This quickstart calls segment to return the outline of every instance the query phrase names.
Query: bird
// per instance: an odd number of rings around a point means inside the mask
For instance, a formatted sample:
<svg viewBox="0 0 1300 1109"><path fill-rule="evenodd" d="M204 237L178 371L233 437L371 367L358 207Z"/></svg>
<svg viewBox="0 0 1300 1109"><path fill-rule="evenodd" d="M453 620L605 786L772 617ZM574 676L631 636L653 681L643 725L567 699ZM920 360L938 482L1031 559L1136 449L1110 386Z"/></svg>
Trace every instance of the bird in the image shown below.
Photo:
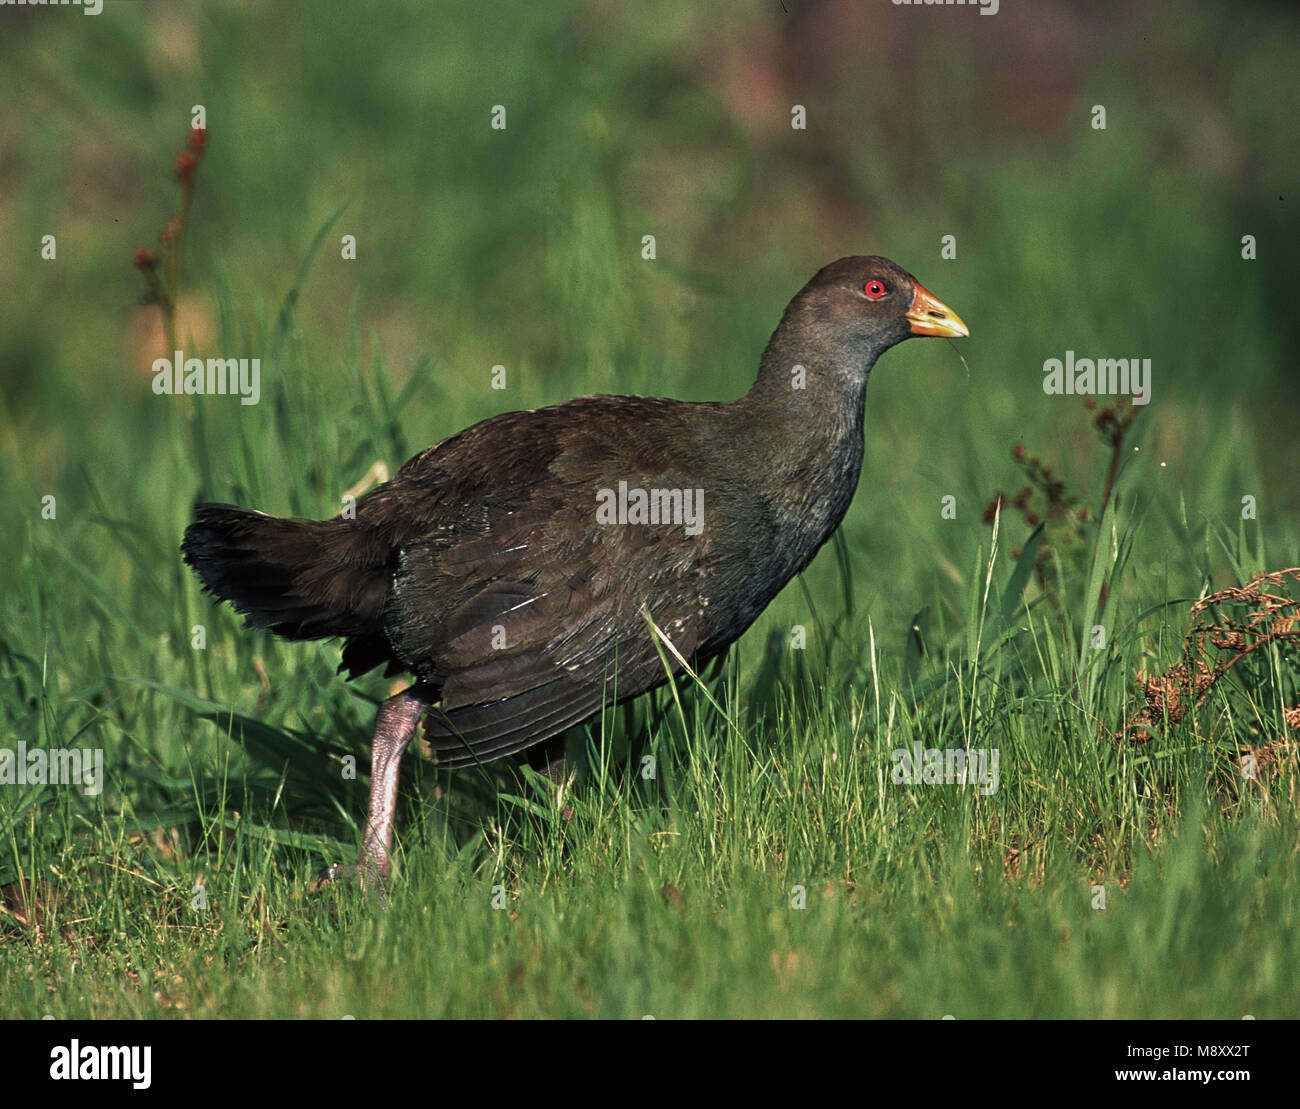
<svg viewBox="0 0 1300 1109"><path fill-rule="evenodd" d="M882 256L850 256L823 266L789 302L761 357L755 384L735 401L692 402L641 396L587 395L548 407L498 414L421 451L343 514L327 520L284 518L231 504L199 503L180 550L206 591L244 616L246 624L292 640L343 639L340 672L353 679L380 666L412 683L380 704L372 731L370 804L359 861L347 873L382 885L389 879L401 758L421 724L436 763L456 769L523 751L542 752L548 772L559 764L565 730L721 655L810 561L843 520L858 483L864 455L865 392L877 357L909 337L968 337L964 322L905 270Z"/></svg>

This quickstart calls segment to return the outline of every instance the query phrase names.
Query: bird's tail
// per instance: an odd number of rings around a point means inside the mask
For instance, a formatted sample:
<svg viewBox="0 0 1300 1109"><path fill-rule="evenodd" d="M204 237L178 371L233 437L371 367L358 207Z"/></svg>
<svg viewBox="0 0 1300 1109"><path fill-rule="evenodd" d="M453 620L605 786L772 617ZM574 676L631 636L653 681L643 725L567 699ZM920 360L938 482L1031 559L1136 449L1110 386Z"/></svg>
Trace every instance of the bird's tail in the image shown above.
<svg viewBox="0 0 1300 1109"><path fill-rule="evenodd" d="M207 590L245 615L248 626L265 628L291 639L373 636L379 632L390 580L389 553L372 532L354 521L338 518L325 521L285 519L233 505L207 503L196 506L195 521L186 530L180 550Z"/></svg>

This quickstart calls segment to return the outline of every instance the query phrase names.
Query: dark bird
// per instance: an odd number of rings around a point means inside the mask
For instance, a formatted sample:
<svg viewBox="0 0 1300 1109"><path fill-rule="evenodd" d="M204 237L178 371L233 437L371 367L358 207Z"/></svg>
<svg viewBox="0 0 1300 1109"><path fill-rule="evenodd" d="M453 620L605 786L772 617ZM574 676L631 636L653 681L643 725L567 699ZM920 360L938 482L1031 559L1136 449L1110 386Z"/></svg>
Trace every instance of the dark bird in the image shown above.
<svg viewBox="0 0 1300 1109"><path fill-rule="evenodd" d="M870 370L881 353L911 336L967 336L963 321L896 264L882 257L847 257L822 268L792 300L766 347L753 388L736 401L697 403L632 396L589 395L550 407L495 416L426 449L356 503L353 518L285 519L226 504L198 504L180 550L207 590L246 616L246 623L292 639L343 638L341 670L354 677L379 666L415 675L414 684L381 704L374 728L369 816L358 874L387 877L401 756L421 723L439 764L454 767L488 761L560 738L566 728L668 681L660 646L676 674L682 658L702 665L732 644L836 530L853 498L863 458L864 399Z"/></svg>

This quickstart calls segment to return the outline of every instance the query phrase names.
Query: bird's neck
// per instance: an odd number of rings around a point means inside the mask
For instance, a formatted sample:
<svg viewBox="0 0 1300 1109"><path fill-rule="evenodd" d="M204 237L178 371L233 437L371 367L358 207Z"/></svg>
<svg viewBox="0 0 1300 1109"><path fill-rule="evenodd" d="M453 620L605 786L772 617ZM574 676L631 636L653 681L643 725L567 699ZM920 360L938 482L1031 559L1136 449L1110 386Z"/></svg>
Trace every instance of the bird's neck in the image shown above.
<svg viewBox="0 0 1300 1109"><path fill-rule="evenodd" d="M833 532L847 511L859 479L864 449L863 435L865 396L873 355L865 360L860 353L849 356L809 343L804 336L797 343L779 328L764 354L754 387L734 404L735 413L754 454L752 465L764 475L764 487L771 492L773 513L810 548L808 558Z"/></svg>
<svg viewBox="0 0 1300 1109"><path fill-rule="evenodd" d="M763 354L755 383L745 396L734 402L743 421L747 422L754 443L770 442L778 465L784 463L795 469L815 468L819 457L828 463L846 446L861 459L865 395L870 371L876 359L876 352L841 349L811 328L795 328L788 316L773 335Z"/></svg>

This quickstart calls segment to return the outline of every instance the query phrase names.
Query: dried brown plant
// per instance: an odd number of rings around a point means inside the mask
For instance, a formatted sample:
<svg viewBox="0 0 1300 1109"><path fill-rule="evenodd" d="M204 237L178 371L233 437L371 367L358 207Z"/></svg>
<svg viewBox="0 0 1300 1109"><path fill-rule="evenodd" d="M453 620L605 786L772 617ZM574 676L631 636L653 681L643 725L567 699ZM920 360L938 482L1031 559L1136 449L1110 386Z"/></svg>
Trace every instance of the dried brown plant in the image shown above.
<svg viewBox="0 0 1300 1109"><path fill-rule="evenodd" d="M1213 686L1229 672L1269 645L1300 640L1300 600L1286 595L1284 588L1300 586L1300 566L1256 575L1245 586L1221 590L1198 601L1190 610L1191 624L1184 640L1182 660L1155 677L1140 671L1136 682L1144 697L1144 705L1128 719L1116 738L1144 742L1151 738L1150 728L1159 723L1176 724L1203 702ZM1300 705L1284 708L1284 722L1291 731L1300 731Z"/></svg>

